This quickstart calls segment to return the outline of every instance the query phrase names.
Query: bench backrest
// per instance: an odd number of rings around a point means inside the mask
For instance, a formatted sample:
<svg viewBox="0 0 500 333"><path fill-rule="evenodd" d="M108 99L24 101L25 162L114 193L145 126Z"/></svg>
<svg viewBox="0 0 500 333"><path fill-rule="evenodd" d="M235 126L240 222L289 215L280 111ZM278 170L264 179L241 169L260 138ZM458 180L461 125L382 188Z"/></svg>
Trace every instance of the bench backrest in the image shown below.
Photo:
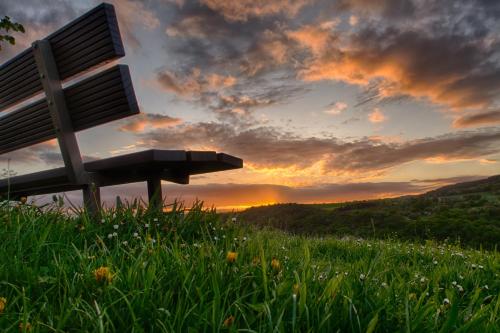
<svg viewBox="0 0 500 333"><path fill-rule="evenodd" d="M139 113L138 107L127 65L117 65L87 78L62 90L62 82L125 55L113 5L103 3L42 40L34 43L31 47L0 66L0 112L44 91L45 97L0 117L0 155L15 150L55 138L58 139L65 165L71 178L77 179L82 171L81 157L74 134L75 132Z"/></svg>

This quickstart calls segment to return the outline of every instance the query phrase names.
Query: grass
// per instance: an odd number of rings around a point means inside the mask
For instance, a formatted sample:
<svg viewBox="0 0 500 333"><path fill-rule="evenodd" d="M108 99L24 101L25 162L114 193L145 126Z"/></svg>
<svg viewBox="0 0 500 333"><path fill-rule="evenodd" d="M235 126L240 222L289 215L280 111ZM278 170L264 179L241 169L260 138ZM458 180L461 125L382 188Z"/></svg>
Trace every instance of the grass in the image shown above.
<svg viewBox="0 0 500 333"><path fill-rule="evenodd" d="M287 235L277 231L257 230L235 225L230 218L223 222L213 210L205 210L198 204L189 210L175 204L171 212L159 216L135 206L105 211L99 224L84 214L68 216L55 207L43 210L27 205L0 209L0 329L6 332L28 331L35 332L216 332L220 331L269 332L500 332L500 257L497 251L466 250L446 243L416 244L394 240L365 240L350 238L309 238Z"/></svg>

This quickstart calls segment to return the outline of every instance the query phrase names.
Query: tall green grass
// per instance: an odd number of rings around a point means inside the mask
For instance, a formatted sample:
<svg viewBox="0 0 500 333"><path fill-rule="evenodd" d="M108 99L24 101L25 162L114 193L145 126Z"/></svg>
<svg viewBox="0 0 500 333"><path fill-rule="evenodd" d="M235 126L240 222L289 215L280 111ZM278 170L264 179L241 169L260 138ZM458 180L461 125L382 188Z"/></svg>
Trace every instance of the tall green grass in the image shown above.
<svg viewBox="0 0 500 333"><path fill-rule="evenodd" d="M0 209L0 296L7 300L0 317L0 331L15 332L29 328L32 332L216 332L223 331L268 332L500 332L500 255L496 252L465 250L451 245L431 243L420 245L394 240L376 241L350 239L293 237L274 231L255 231L235 225L231 220L221 221L215 211L203 209L200 203L189 209L175 204L169 213L156 214L135 205L116 210L107 210L99 221L93 221L85 214L67 215L55 207L43 210L27 205ZM101 267L109 268L109 276L98 282L94 272ZM228 257L229 251L238 253L235 262Z"/></svg>

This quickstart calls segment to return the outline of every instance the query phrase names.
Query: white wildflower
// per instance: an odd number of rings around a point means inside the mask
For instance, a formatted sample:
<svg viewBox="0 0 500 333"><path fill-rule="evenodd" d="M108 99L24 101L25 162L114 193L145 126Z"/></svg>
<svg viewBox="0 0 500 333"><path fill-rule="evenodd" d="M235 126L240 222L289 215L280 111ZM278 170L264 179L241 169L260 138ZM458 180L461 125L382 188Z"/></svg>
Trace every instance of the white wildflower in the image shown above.
<svg viewBox="0 0 500 333"><path fill-rule="evenodd" d="M114 236L112 237L116 237L119 235L115 232L114 231L112 235Z"/></svg>
<svg viewBox="0 0 500 333"><path fill-rule="evenodd" d="M112 234L108 234L107 238L108 236L108 240L109 239L113 238L113 235Z"/></svg>
<svg viewBox="0 0 500 333"><path fill-rule="evenodd" d="M138 238L139 236L140 235L136 232L134 232L133 234L133 238L134 237Z"/></svg>
<svg viewBox="0 0 500 333"><path fill-rule="evenodd" d="M144 226L145 228L149 228L149 224L147 222Z"/></svg>
<svg viewBox="0 0 500 333"><path fill-rule="evenodd" d="M123 241L122 244L126 246L128 245L128 241Z"/></svg>
<svg viewBox="0 0 500 333"><path fill-rule="evenodd" d="M360 274L360 275L359 279L363 281L366 277L364 274Z"/></svg>
<svg viewBox="0 0 500 333"><path fill-rule="evenodd" d="M118 230L119 226L120 225L115 224L114 226L113 224L113 228L116 230Z"/></svg>
<svg viewBox="0 0 500 333"><path fill-rule="evenodd" d="M450 300L447 298L446 297L443 301L443 304L447 305L450 304Z"/></svg>

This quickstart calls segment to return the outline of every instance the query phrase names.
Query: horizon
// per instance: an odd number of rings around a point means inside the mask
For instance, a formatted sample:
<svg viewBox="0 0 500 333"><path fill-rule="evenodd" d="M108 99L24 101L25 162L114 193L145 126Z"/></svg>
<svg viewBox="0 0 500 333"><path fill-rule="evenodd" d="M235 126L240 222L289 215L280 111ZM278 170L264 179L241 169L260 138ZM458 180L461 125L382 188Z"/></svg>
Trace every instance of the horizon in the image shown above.
<svg viewBox="0 0 500 333"><path fill-rule="evenodd" d="M167 200L177 198L188 203L197 198L221 210L230 207L247 207L278 203L329 203L395 197L422 193L445 185L484 178L499 174L500 158L500 38L500 4L486 1L422 1L316 0L238 1L206 0L192 1L176 0L143 2L131 0L108 1L114 3L127 56L121 61L129 66L142 114L78 133L79 142L86 161L154 148L169 149L213 150L240 157L245 161L243 169L193 176L189 185L162 184ZM34 39L42 38L97 5L100 1L7 1L0 4L0 11L25 26L26 34L15 34L17 45L1 48L0 64L28 47ZM15 172L23 174L63 165L56 140L0 156L0 169L7 168L7 158ZM128 199L146 195L142 183L102 188L104 202L112 203L117 194ZM48 200L53 195L37 196L37 200ZM77 202L81 199L72 193L67 194Z"/></svg>

